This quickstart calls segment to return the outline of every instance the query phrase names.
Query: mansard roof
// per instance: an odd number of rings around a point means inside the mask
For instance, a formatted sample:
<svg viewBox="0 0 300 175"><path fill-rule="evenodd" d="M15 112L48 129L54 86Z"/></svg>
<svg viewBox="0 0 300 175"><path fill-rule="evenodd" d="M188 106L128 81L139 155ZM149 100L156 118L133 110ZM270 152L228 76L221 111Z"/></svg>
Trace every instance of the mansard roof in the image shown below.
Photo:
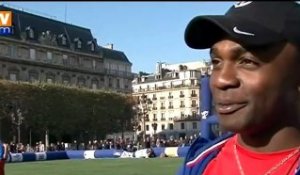
<svg viewBox="0 0 300 175"><path fill-rule="evenodd" d="M24 40L35 43L46 44L54 46L86 53L95 54L103 57L109 59L126 62L130 63L130 62L124 53L120 51L105 48L97 45L97 43L92 34L90 29L66 23L62 22L56 20L33 14L23 11L15 9L2 5L0 5L0 10L3 11L3 10L12 11L13 17L12 22L14 31L13 36L7 36L10 37L14 37L15 39ZM32 29L34 33L34 38L29 38L26 33L26 29ZM63 45L60 40L62 36L66 37L66 45ZM95 49L94 52L91 48L91 43L95 43ZM79 40L81 43L81 48L77 48L77 43ZM47 30L51 34L47 36ZM42 37L44 33L44 38Z"/></svg>
<svg viewBox="0 0 300 175"><path fill-rule="evenodd" d="M101 50L103 53L103 57L105 58L112 59L118 61L126 62L130 64L132 64L124 53L124 52L119 51L115 50L102 47L101 46Z"/></svg>

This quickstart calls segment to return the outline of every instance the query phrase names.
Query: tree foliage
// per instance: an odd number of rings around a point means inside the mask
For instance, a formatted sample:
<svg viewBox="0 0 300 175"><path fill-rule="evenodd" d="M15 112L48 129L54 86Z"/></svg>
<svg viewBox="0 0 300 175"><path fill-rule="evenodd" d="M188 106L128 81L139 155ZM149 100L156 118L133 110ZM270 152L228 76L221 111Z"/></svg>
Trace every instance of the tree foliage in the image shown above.
<svg viewBox="0 0 300 175"><path fill-rule="evenodd" d="M126 130L131 129L130 122L133 116L131 96L117 93L102 91L93 91L85 89L73 88L60 85L46 84L40 83L36 84L22 83L17 83L1 80L0 83L0 119L1 125L0 132L3 140L10 141L16 135L15 128L10 118L11 110L9 106L18 104L24 118L21 129L21 140L24 144L29 142L29 131L32 136L32 141L35 142L40 140L44 140L45 131L48 130L50 135L50 142L58 141L71 142L72 140L87 141L87 139L102 139L107 134L114 132L120 132Z"/></svg>

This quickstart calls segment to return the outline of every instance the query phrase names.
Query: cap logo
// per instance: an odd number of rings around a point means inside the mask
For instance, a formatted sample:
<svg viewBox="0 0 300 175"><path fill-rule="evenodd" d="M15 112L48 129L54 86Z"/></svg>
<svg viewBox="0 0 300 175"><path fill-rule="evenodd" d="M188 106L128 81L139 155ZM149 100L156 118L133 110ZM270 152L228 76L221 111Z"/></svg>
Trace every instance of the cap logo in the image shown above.
<svg viewBox="0 0 300 175"><path fill-rule="evenodd" d="M234 4L235 9L236 8L243 7L253 2L251 1L240 1Z"/></svg>
<svg viewBox="0 0 300 175"><path fill-rule="evenodd" d="M235 33L245 35L251 36L255 36L255 34L243 31L240 30L236 27L234 27L233 30Z"/></svg>

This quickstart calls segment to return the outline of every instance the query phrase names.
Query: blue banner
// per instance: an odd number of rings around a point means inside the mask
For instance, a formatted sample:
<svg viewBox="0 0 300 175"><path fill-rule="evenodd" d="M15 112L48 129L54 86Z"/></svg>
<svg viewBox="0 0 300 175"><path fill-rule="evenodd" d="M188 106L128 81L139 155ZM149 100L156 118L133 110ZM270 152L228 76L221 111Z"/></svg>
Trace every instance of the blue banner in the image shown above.
<svg viewBox="0 0 300 175"><path fill-rule="evenodd" d="M212 101L212 97L209 83L210 79L211 78L207 75L206 75L202 77L201 76L200 84L201 82L200 93L200 101L201 103L200 108L200 112L202 119L206 119L207 117L211 115Z"/></svg>

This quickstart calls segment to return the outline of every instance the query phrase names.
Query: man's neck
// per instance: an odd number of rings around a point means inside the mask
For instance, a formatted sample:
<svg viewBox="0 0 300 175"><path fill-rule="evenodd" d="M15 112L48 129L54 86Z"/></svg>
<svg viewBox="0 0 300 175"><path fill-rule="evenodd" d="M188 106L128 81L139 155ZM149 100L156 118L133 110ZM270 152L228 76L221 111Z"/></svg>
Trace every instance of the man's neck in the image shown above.
<svg viewBox="0 0 300 175"><path fill-rule="evenodd" d="M244 134L238 134L238 143L245 147L258 152L273 152L292 148L299 147L300 145L300 129L298 124L298 127L292 126L287 126L278 130L269 132L262 133L254 135Z"/></svg>

